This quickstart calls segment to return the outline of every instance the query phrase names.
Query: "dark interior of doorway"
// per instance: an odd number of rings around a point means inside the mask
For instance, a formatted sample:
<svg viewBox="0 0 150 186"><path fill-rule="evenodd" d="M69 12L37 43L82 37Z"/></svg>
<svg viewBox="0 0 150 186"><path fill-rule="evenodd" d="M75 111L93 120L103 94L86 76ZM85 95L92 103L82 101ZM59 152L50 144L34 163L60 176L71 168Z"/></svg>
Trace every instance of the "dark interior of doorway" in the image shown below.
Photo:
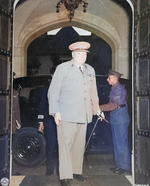
<svg viewBox="0 0 150 186"><path fill-rule="evenodd" d="M42 74L49 73L50 71L50 67L55 66L63 62L71 59L71 52L68 47L71 44L75 42L81 41L85 41L90 43L91 45L86 62L92 66L93 66L96 72L96 74L103 75L107 74L109 69L111 66L112 55L110 46L104 40L92 33L91 34L90 36L81 36L72 28L74 27L64 27L55 35L47 35L47 32L36 39L29 45L28 50L27 57L27 70L28 70L27 74L30 75L42 73ZM49 61L49 69L46 63L48 63ZM44 67L44 65L47 66L46 71ZM46 57L50 59L46 61ZM43 71L40 70L43 69Z"/></svg>

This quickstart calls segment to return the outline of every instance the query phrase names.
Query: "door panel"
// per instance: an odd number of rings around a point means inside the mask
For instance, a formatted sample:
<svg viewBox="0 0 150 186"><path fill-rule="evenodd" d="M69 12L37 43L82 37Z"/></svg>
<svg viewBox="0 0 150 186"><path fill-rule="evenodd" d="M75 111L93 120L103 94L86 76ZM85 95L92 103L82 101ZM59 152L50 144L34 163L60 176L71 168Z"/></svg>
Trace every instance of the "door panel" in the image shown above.
<svg viewBox="0 0 150 186"><path fill-rule="evenodd" d="M3 9L4 7L4 11L5 9L8 13L10 9L10 5L11 1L9 0L0 0L0 5Z"/></svg>
<svg viewBox="0 0 150 186"><path fill-rule="evenodd" d="M142 0L142 2L140 2L140 9L142 10L148 7L148 0Z"/></svg>
<svg viewBox="0 0 150 186"><path fill-rule="evenodd" d="M9 65L7 57L3 56L0 56L0 90L8 90L9 86L8 81L9 74L8 76L9 66Z"/></svg>
<svg viewBox="0 0 150 186"><path fill-rule="evenodd" d="M139 104L138 102L139 106L139 114L138 112L139 120L139 124L138 128L142 130L147 130L147 132L150 128L149 125L149 121L150 117L149 119L150 110L149 106L150 102L149 97L140 97L139 100Z"/></svg>
<svg viewBox="0 0 150 186"><path fill-rule="evenodd" d="M149 72L150 71L149 66L149 58L145 58L147 59L143 59L139 61L138 66L138 78L137 76L138 80L138 85L137 83L138 87L138 90L146 90L148 89L150 85Z"/></svg>
<svg viewBox="0 0 150 186"><path fill-rule="evenodd" d="M4 135L3 134L2 131L8 130L9 126L8 125L8 112L7 112L9 107L8 103L9 104L8 96L3 96L5 95L1 96L0 97L0 106L1 104L0 111L0 132L1 130L0 134Z"/></svg>
<svg viewBox="0 0 150 186"><path fill-rule="evenodd" d="M0 47L6 50L7 50L8 46L8 21L7 17L6 17L2 15L0 17Z"/></svg>
<svg viewBox="0 0 150 186"><path fill-rule="evenodd" d="M8 147L9 145L8 146L9 141L9 137L7 134L6 136L4 132L2 137L0 134L0 154L1 158L0 163L0 172L1 176L0 174L0 179L4 177L10 178L9 177L9 155L8 157L9 151Z"/></svg>
<svg viewBox="0 0 150 186"><path fill-rule="evenodd" d="M140 46L139 44L140 50L146 47L148 47L148 26L149 20L147 19L145 20L140 22L140 39L139 37L140 41Z"/></svg>
<svg viewBox="0 0 150 186"><path fill-rule="evenodd" d="M149 171L149 163L148 159L149 151L149 147L150 143L149 145L149 140L147 139L143 136L138 136L138 151L142 151L141 152L138 157L139 165L138 163L138 168L140 171L141 172L145 173Z"/></svg>

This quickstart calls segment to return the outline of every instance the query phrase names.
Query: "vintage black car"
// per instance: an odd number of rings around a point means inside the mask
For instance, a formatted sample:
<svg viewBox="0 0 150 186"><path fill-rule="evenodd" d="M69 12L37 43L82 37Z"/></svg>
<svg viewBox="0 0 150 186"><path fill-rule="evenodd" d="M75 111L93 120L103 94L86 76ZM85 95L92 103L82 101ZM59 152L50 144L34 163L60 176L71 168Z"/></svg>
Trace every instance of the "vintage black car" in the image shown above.
<svg viewBox="0 0 150 186"><path fill-rule="evenodd" d="M34 95L37 90L41 87L45 86L49 86L53 75L38 75L36 76L23 77L14 79L14 89L18 90L19 97L19 101L21 121L21 129L17 130L17 131L13 136L13 159L15 163L21 166L29 167L38 166L45 162L45 139L43 134L39 133L37 129L38 127L37 114L38 116L38 101L34 99ZM90 152L109 153L113 153L112 137L111 134L110 124L104 121L99 120L97 125L95 129L92 134L90 141L86 149L85 154ZM97 86L99 98L99 103L102 104L108 103L109 99L110 86L108 85L106 76L96 76L97 82ZM120 81L125 87L128 93L128 104L130 109L131 103L130 101L131 97L131 89L129 81L125 79L120 79ZM87 142L89 138L98 116L94 116L92 123L88 124L87 133ZM105 117L109 122L109 112L105 112Z"/></svg>
<svg viewBox="0 0 150 186"><path fill-rule="evenodd" d="M17 90L19 97L20 116L21 118L21 129L17 130L17 131L13 136L13 159L15 163L21 166L30 167L32 167L40 165L45 162L45 139L43 134L39 133L37 129L38 127L37 114L38 116L38 103L34 98L34 94L40 87L47 86L50 84L52 77L51 75L39 75L41 76L37 76L23 77L14 79L14 89Z"/></svg>

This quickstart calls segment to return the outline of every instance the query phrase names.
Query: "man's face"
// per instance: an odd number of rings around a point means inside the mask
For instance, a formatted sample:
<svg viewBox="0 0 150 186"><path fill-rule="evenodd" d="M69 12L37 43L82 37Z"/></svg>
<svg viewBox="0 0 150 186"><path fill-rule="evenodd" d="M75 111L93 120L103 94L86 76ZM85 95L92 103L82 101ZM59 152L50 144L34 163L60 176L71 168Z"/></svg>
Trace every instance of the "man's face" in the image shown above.
<svg viewBox="0 0 150 186"><path fill-rule="evenodd" d="M85 63L87 56L87 52L72 52L72 56L76 65L81 66Z"/></svg>
<svg viewBox="0 0 150 186"><path fill-rule="evenodd" d="M110 85L114 85L116 83L117 77L113 75L109 75L107 79L107 80L109 84Z"/></svg>

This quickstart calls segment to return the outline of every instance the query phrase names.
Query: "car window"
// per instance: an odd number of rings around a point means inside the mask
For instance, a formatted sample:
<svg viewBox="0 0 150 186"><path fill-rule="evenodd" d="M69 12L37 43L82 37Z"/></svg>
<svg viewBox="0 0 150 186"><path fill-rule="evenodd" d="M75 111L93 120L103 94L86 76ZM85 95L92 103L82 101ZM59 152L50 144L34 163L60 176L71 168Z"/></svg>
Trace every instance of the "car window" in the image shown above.
<svg viewBox="0 0 150 186"><path fill-rule="evenodd" d="M29 98L30 90L33 88L29 88L27 87L22 89L21 88L19 96L22 97L24 97L28 99Z"/></svg>

